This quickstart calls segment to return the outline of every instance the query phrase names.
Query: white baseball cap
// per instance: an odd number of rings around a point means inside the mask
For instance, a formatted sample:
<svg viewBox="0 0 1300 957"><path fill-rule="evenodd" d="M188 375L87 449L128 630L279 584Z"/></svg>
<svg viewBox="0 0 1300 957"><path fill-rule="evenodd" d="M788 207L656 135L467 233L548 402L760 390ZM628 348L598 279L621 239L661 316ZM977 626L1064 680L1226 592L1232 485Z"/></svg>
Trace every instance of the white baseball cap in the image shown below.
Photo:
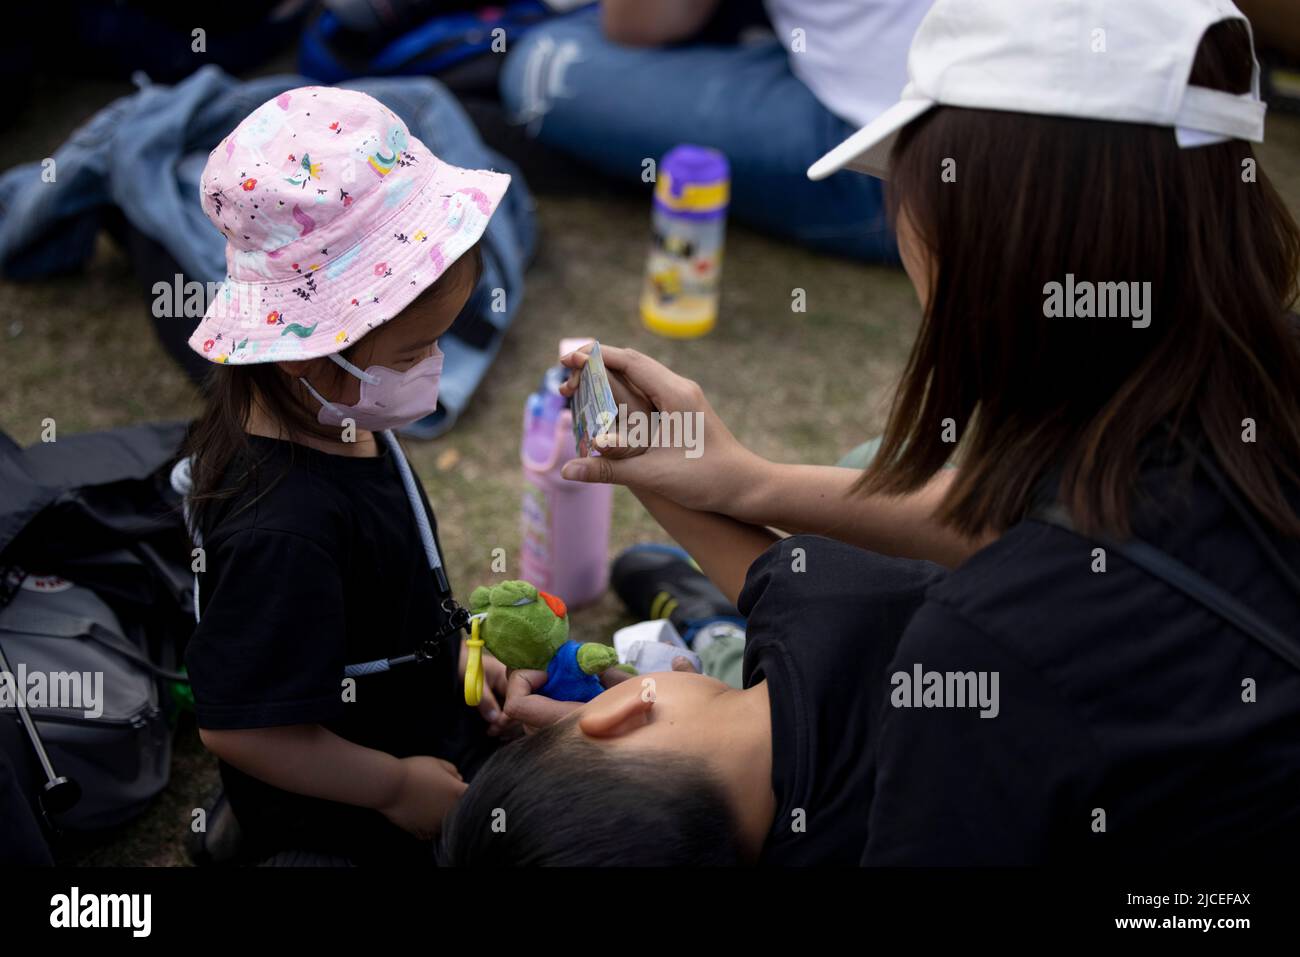
<svg viewBox="0 0 1300 957"><path fill-rule="evenodd" d="M1174 128L1180 146L1187 148L1234 139L1263 142L1265 107L1259 95L1260 68L1255 60L1251 93L1238 95L1188 84L1203 34L1214 24L1229 19L1250 23L1229 0L937 0L918 28L909 52L909 81L898 102L812 165L807 176L818 181L846 167L886 179L893 140L903 127L937 105L1158 125Z"/></svg>

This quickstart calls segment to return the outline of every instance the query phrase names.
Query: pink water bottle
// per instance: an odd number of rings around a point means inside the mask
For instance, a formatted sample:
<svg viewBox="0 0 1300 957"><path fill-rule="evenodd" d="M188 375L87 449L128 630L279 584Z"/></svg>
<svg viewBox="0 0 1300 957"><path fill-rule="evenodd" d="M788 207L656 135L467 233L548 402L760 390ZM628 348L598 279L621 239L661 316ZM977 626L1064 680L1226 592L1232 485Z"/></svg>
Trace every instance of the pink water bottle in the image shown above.
<svg viewBox="0 0 1300 957"><path fill-rule="evenodd" d="M598 600L607 587L609 570L609 540L613 487L565 480L560 473L564 463L577 456L571 413L557 389L567 376L567 370L558 365L548 370L539 389L529 396L525 406L521 450L524 480L520 576L542 590L557 595L570 607L580 607Z"/></svg>

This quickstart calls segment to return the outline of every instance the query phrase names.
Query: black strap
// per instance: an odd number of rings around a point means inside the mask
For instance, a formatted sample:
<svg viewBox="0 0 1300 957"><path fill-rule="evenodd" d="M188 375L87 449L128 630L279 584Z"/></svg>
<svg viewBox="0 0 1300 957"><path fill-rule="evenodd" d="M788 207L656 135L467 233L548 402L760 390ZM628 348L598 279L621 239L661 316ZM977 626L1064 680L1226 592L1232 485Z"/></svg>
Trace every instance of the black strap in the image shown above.
<svg viewBox="0 0 1300 957"><path fill-rule="evenodd" d="M1264 532L1250 509L1214 461L1212 455L1180 433L1179 439L1197 463L1209 476L1225 500L1229 503L1269 561L1296 595L1300 598L1300 577L1295 569L1287 564Z"/></svg>
<svg viewBox="0 0 1300 957"><path fill-rule="evenodd" d="M1121 542L1103 537L1095 537L1098 543L1120 554L1147 573L1169 585L1222 618L1231 625L1258 641L1300 671L1300 647L1271 624L1219 586L1165 552L1144 541L1134 538ZM1035 510L1033 518L1078 534L1067 510L1059 502Z"/></svg>

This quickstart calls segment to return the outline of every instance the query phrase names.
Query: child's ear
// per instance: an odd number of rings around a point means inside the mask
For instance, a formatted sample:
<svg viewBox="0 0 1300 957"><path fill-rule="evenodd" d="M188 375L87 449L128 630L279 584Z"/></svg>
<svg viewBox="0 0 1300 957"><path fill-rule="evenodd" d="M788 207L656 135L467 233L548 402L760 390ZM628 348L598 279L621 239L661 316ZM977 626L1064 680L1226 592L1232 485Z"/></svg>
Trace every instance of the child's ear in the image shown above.
<svg viewBox="0 0 1300 957"><path fill-rule="evenodd" d="M578 721L579 730L585 735L595 738L613 738L620 737L648 724L654 704L654 695L642 693L633 695L600 695L586 707Z"/></svg>

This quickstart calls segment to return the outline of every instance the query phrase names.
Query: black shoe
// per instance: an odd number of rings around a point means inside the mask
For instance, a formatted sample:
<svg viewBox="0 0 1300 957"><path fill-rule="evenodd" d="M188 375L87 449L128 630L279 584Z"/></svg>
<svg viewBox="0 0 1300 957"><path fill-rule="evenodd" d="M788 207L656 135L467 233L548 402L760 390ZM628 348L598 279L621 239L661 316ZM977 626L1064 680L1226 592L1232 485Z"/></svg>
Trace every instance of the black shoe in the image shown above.
<svg viewBox="0 0 1300 957"><path fill-rule="evenodd" d="M699 569L684 550L674 546L645 543L629 547L615 559L611 573L611 586L637 620L669 619L689 647L695 635L702 627L720 622L732 622L743 630L745 622L737 609Z"/></svg>

